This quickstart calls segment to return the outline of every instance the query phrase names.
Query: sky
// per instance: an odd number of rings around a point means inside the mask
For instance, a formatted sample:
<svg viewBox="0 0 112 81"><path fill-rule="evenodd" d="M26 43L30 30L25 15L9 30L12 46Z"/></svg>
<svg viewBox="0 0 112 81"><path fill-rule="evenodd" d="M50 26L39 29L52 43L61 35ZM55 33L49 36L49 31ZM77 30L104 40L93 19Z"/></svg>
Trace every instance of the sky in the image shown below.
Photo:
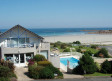
<svg viewBox="0 0 112 81"><path fill-rule="evenodd" d="M88 27L112 27L112 0L0 0L0 28L10 28L18 24L19 24L27 28L70 28L68 27L73 28L83 27L81 28Z"/></svg>

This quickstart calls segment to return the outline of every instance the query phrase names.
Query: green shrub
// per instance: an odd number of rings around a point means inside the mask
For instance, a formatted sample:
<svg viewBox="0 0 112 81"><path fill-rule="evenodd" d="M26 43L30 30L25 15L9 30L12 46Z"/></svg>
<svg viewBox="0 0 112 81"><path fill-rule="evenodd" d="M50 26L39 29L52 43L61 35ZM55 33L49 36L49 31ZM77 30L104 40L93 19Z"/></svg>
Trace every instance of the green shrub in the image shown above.
<svg viewBox="0 0 112 81"><path fill-rule="evenodd" d="M45 67L46 68L44 68L40 71L40 75L39 78L42 79L50 79L54 78L54 74L53 73L50 69Z"/></svg>
<svg viewBox="0 0 112 81"><path fill-rule="evenodd" d="M92 46L90 47L95 49L99 46L97 45L91 45Z"/></svg>
<svg viewBox="0 0 112 81"><path fill-rule="evenodd" d="M0 77L0 81L10 81L10 79L6 77Z"/></svg>
<svg viewBox="0 0 112 81"><path fill-rule="evenodd" d="M10 72L8 76L11 78L12 77L13 77L17 78L16 74L15 74L12 72Z"/></svg>
<svg viewBox="0 0 112 81"><path fill-rule="evenodd" d="M52 65L51 62L47 61L40 61L36 63L39 65L44 66L48 66Z"/></svg>
<svg viewBox="0 0 112 81"><path fill-rule="evenodd" d="M55 43L54 42L54 47L58 47L59 46Z"/></svg>
<svg viewBox="0 0 112 81"><path fill-rule="evenodd" d="M111 63L110 62L106 60L107 61L104 61L101 65L101 72L104 73L112 73L111 71L112 67L111 69Z"/></svg>
<svg viewBox="0 0 112 81"><path fill-rule="evenodd" d="M81 42L80 41L76 41L76 43L74 40L73 44L81 44Z"/></svg>
<svg viewBox="0 0 112 81"><path fill-rule="evenodd" d="M8 66L13 73L15 68L14 63L8 62Z"/></svg>
<svg viewBox="0 0 112 81"><path fill-rule="evenodd" d="M77 65L79 66L75 66L77 67L73 69L72 72L74 74L84 74L84 71L82 65Z"/></svg>
<svg viewBox="0 0 112 81"><path fill-rule="evenodd" d="M91 57L93 53L89 50L90 51L85 51L84 54L89 54Z"/></svg>
<svg viewBox="0 0 112 81"><path fill-rule="evenodd" d="M9 67L12 72L14 72L15 66L14 68L14 64L9 61L6 61L2 59L0 61L0 65L7 67Z"/></svg>
<svg viewBox="0 0 112 81"><path fill-rule="evenodd" d="M58 41L54 43L54 47L57 47L61 45L62 43L59 41Z"/></svg>
<svg viewBox="0 0 112 81"><path fill-rule="evenodd" d="M33 65L29 66L28 72L29 70L29 75L30 77L35 79L39 79L39 77L41 69L45 68L41 66L40 66Z"/></svg>
<svg viewBox="0 0 112 81"><path fill-rule="evenodd" d="M70 52L70 48L66 48L63 52Z"/></svg>
<svg viewBox="0 0 112 81"><path fill-rule="evenodd" d="M73 69L73 73L78 74L91 74L95 72L96 72L97 69L93 59L92 60L92 56L91 58L88 54L85 54L81 57L83 58L80 58L79 65L75 68Z"/></svg>
<svg viewBox="0 0 112 81"><path fill-rule="evenodd" d="M81 52L81 49L79 48L75 50L78 52Z"/></svg>
<svg viewBox="0 0 112 81"><path fill-rule="evenodd" d="M58 68L57 68L52 65L51 66L47 66L47 68L49 68L54 74L58 74L58 76L62 76L63 77L62 71L61 73Z"/></svg>
<svg viewBox="0 0 112 81"><path fill-rule="evenodd" d="M46 61L46 58L42 55L38 54L34 56L34 60L38 62L39 61Z"/></svg>
<svg viewBox="0 0 112 81"><path fill-rule="evenodd" d="M61 49L64 49L68 46L64 43L61 44Z"/></svg>
<svg viewBox="0 0 112 81"><path fill-rule="evenodd" d="M102 48L102 50L101 48L99 52L95 54L96 57L100 57L100 54L102 54L104 58L109 58L108 51L104 48Z"/></svg>
<svg viewBox="0 0 112 81"><path fill-rule="evenodd" d="M29 73L37 67L37 63L36 63L32 65L29 65L28 68Z"/></svg>
<svg viewBox="0 0 112 81"><path fill-rule="evenodd" d="M101 70L101 66L96 62L95 62L97 70L99 73Z"/></svg>
<svg viewBox="0 0 112 81"><path fill-rule="evenodd" d="M9 68L4 66L0 66L0 77L8 77L10 72L10 69Z"/></svg>
<svg viewBox="0 0 112 81"><path fill-rule="evenodd" d="M83 48L85 46L79 46L79 48Z"/></svg>

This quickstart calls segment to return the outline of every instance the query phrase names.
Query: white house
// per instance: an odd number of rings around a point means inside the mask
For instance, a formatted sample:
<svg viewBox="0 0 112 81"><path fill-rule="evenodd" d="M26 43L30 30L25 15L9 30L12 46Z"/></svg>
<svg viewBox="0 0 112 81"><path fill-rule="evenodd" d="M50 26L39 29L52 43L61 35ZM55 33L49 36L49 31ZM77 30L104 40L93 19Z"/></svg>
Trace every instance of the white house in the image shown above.
<svg viewBox="0 0 112 81"><path fill-rule="evenodd" d="M37 54L41 54L45 56L49 61L50 59L50 43L46 42L44 42L44 38L34 33L23 27L19 25L17 25L13 27L7 31L1 34L0 35L0 58L5 60L9 60L13 62L15 64L13 65L20 66L25 66L27 63L29 59L33 58L33 56Z"/></svg>

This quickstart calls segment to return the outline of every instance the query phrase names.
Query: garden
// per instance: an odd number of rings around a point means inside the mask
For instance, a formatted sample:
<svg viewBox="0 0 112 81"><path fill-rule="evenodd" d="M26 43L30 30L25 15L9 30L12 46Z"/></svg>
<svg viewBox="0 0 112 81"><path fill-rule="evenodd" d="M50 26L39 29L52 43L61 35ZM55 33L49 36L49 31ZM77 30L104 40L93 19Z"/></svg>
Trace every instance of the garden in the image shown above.
<svg viewBox="0 0 112 81"><path fill-rule="evenodd" d="M84 45L80 43L82 42L78 41L75 41L71 43L63 43L59 41L55 43L52 43L51 46L51 51L53 48L57 48L60 52L71 52L70 48L75 48L71 51L74 52L79 52L83 54L83 56L79 59L80 61L79 60L78 65L77 67L73 69L72 73L75 74L80 74L86 76L112 76L112 62L107 60L106 60L101 64L100 64L96 62L95 63L93 57L104 58L111 58L111 57L108 53L108 52L105 48L101 48L97 45Z"/></svg>
<svg viewBox="0 0 112 81"><path fill-rule="evenodd" d="M29 76L30 78L39 79L47 79L60 78L60 79L64 77L63 76L62 72L60 72L60 70L52 65L52 63L47 60L44 56L38 54L36 55L35 55L33 59L29 60L28 68Z"/></svg>
<svg viewBox="0 0 112 81"><path fill-rule="evenodd" d="M71 52L70 48L71 49L72 47L72 52L79 52L83 54L89 54L91 56L104 58L108 58L112 56L109 56L108 51L104 48L99 48L99 46L97 45L88 45L90 46L81 44L81 42L79 41L75 41L71 43L65 43L58 41L59 42L51 43L51 51L55 50L55 49L59 51L60 52Z"/></svg>
<svg viewBox="0 0 112 81"><path fill-rule="evenodd" d="M14 72L15 69L14 64L8 61L4 61L2 58L0 61L0 81L17 81L17 77L15 73Z"/></svg>

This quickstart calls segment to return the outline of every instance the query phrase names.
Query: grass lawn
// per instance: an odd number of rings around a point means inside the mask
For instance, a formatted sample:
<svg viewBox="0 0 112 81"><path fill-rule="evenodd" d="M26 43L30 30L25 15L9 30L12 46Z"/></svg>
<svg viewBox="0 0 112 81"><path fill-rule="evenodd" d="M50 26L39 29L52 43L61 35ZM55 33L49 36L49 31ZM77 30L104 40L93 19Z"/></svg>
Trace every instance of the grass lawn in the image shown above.
<svg viewBox="0 0 112 81"><path fill-rule="evenodd" d="M86 74L83 76L112 76L112 74L107 74L96 72L93 74Z"/></svg>

